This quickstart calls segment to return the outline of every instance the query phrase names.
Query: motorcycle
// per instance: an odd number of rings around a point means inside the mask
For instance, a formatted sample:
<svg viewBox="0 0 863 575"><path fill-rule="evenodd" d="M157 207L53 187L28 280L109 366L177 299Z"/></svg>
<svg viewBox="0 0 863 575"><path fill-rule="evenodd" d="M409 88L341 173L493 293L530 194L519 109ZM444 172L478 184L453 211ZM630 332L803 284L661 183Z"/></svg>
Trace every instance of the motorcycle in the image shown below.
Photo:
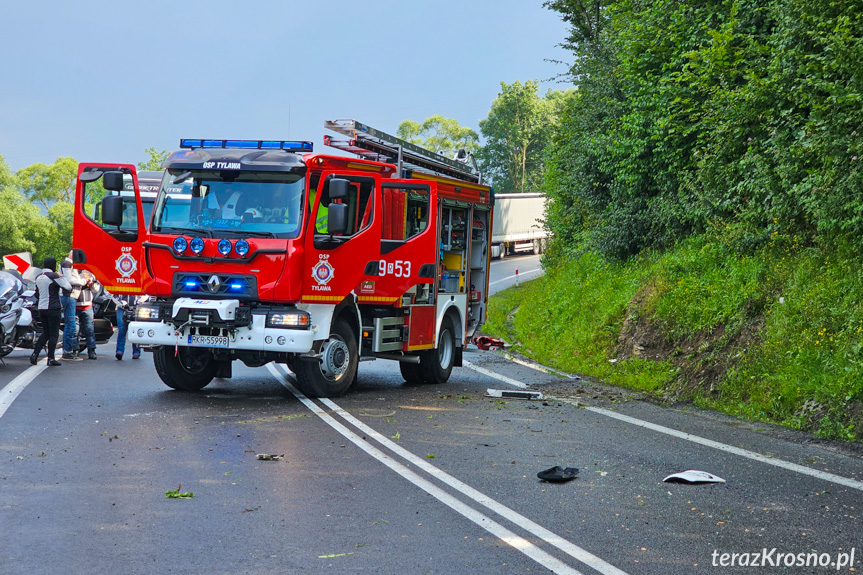
<svg viewBox="0 0 863 575"><path fill-rule="evenodd" d="M25 283L16 272L8 271L0 271L0 363L5 364L2 359L23 342L31 328L33 317L31 309L35 304L34 292L25 289Z"/></svg>

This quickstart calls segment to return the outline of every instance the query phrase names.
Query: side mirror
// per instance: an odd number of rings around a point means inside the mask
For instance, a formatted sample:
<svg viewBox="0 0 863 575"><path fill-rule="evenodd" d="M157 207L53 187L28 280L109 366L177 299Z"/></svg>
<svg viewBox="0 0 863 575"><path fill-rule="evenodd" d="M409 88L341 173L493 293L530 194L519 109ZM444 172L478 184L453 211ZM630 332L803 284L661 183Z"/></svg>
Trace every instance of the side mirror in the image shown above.
<svg viewBox="0 0 863 575"><path fill-rule="evenodd" d="M329 181L329 196L331 200L343 199L347 198L350 184L348 180L339 178L335 178Z"/></svg>
<svg viewBox="0 0 863 575"><path fill-rule="evenodd" d="M123 219L124 202L122 197L118 195L110 195L105 197L102 201L101 212L102 210L102 223L107 226L121 226Z"/></svg>
<svg viewBox="0 0 863 575"><path fill-rule="evenodd" d="M103 187L108 190L117 191L124 191L123 172L117 171L111 171L103 173Z"/></svg>
<svg viewBox="0 0 863 575"><path fill-rule="evenodd" d="M330 204L328 211L328 233L335 236L344 235L347 230L348 212L348 206L345 204Z"/></svg>

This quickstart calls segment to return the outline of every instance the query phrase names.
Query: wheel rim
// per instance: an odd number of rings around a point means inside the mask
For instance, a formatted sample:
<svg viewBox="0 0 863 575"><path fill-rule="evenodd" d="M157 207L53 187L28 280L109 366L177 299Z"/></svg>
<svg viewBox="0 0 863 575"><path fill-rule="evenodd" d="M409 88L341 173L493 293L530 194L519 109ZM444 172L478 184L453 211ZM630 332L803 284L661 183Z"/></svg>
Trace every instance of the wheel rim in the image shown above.
<svg viewBox="0 0 863 575"><path fill-rule="evenodd" d="M350 351L346 342L339 336L331 334L331 338L325 342L320 363L321 374L328 379L335 381L339 379L345 372L350 362Z"/></svg>
<svg viewBox="0 0 863 575"><path fill-rule="evenodd" d="M450 331L447 329L441 332L441 338L439 344L439 364L442 369L447 369L451 363L454 351L454 343L452 335Z"/></svg>
<svg viewBox="0 0 863 575"><path fill-rule="evenodd" d="M200 373L208 366L209 362L208 352L187 348L180 348L178 355L180 366L187 372L191 374L196 374Z"/></svg>

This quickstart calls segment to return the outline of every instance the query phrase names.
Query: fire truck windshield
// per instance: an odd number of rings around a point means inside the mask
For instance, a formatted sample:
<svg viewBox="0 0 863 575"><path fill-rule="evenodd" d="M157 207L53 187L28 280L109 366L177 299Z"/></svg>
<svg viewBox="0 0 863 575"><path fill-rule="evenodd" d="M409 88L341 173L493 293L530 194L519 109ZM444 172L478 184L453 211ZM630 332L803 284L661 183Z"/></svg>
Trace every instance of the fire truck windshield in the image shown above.
<svg viewBox="0 0 863 575"><path fill-rule="evenodd" d="M299 234L303 215L305 180L303 174L241 171L224 173L217 171L169 170L164 175L154 211L152 232L201 234L213 237L240 236L252 236L282 238L293 238Z"/></svg>

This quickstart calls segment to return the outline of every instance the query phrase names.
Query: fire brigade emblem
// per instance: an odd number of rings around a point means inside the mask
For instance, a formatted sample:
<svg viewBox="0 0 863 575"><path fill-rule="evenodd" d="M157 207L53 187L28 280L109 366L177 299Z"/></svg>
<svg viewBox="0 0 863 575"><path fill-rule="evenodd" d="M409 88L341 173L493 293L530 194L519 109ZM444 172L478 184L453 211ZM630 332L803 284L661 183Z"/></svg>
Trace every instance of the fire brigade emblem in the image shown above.
<svg viewBox="0 0 863 575"><path fill-rule="evenodd" d="M137 270L137 261L128 253L124 253L115 261L115 268L122 277L128 278Z"/></svg>
<svg viewBox="0 0 863 575"><path fill-rule="evenodd" d="M333 278L334 268L325 260L320 260L312 269L312 276L319 285L325 285Z"/></svg>

